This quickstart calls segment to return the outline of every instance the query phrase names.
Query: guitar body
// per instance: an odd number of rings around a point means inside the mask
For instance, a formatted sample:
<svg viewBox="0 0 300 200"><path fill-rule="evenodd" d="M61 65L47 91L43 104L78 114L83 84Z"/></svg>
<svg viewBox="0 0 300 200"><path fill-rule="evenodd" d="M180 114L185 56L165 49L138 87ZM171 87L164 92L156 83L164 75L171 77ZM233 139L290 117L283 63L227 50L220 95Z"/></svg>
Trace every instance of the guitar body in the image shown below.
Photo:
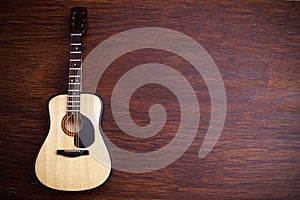
<svg viewBox="0 0 300 200"><path fill-rule="evenodd" d="M86 134L81 132L88 132L86 137L88 138L85 142L83 137L83 145L87 145L84 148L74 145L74 141L76 138L65 133L62 128L62 123L67 111L67 95L60 95L56 96L49 101L50 127L48 135L41 148L36 160L35 169L36 174L41 183L53 189L68 191L80 191L94 188L104 183L110 177L112 163L110 154L103 137L102 129L99 126L99 121L101 117L103 109L103 105L101 100L98 96L90 94L80 94L80 113L84 118L80 134ZM84 150L89 152L89 155L71 156L59 155L56 150Z"/></svg>

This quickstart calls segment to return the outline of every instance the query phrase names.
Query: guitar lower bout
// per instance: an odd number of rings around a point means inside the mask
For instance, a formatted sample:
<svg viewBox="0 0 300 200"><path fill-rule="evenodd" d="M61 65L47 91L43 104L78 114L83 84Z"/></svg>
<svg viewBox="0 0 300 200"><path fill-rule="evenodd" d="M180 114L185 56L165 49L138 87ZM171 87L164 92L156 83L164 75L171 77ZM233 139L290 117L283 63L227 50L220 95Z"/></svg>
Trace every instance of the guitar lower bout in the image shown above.
<svg viewBox="0 0 300 200"><path fill-rule="evenodd" d="M79 135L86 134L85 137L79 136L76 134L72 135L68 134L63 130L62 125L67 112L67 95L60 95L56 96L49 101L50 128L48 135L41 148L37 157L35 165L35 171L40 182L49 187L54 189L66 191L78 191L91 189L101 185L109 178L112 170L112 162L109 150L104 140L102 130L99 126L99 121L102 113L103 107L102 101L98 96L90 94L80 94L80 112L84 118L81 122L81 124ZM76 141L80 141L81 142L76 144Z"/></svg>

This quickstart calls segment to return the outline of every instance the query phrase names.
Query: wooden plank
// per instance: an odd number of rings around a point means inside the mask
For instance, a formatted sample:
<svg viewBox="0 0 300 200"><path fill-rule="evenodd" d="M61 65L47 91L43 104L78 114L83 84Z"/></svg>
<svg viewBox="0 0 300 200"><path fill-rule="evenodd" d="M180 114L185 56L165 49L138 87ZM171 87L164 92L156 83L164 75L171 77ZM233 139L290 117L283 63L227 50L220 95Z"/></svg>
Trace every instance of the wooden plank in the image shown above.
<svg viewBox="0 0 300 200"><path fill-rule="evenodd" d="M299 199L300 163L300 144L299 59L300 42L299 33L300 3L293 1L278 1L274 2L256 1L233 2L229 1L216 2L180 1L100 1L94 0L84 1L17 1L1 1L1 88L1 139L2 143L1 166L1 182L0 186L3 199L94 199L98 198L105 199ZM130 136L120 130L114 120L111 109L111 97L114 85L125 72L141 64L156 62L171 66L183 75L195 90L200 106L201 119L197 135L192 144L180 158L165 168L153 172L136 174L115 170L109 182L98 188L84 193L67 193L50 190L38 182L34 172L35 159L48 131L47 100L53 95L67 92L69 44L68 19L70 8L81 5L87 7L89 14L89 27L83 42L83 59L87 56L98 44L115 34L134 28L150 27L164 27L186 34L202 45L210 55L218 67L224 82L227 98L227 114L223 132L212 152L204 158L199 159L198 153L209 125L211 114L211 104L208 89L201 75L185 60L177 55L160 50L146 49L130 52L115 60L104 74L97 86L97 94L103 98L104 103L103 130L111 142L126 150L138 153L152 152L165 146L175 137L180 121L179 105L175 95L166 88L158 85L147 85L137 90L132 97L130 103L131 115L137 124L146 126L149 122L148 109L152 104L161 103L169 111L166 125L160 133L150 138L141 139Z"/></svg>

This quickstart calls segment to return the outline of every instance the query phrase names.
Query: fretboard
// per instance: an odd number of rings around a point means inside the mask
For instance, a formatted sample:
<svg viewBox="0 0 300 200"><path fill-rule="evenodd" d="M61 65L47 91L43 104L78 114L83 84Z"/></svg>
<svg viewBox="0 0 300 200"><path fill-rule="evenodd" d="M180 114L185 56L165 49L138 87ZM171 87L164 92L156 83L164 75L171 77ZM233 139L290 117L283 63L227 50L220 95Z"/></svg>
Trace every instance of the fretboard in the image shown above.
<svg viewBox="0 0 300 200"><path fill-rule="evenodd" d="M73 33L72 35L71 33L70 53L69 72L68 93L68 99L67 112L69 115L74 114L80 113L80 96L81 88L82 56L82 35L79 33Z"/></svg>

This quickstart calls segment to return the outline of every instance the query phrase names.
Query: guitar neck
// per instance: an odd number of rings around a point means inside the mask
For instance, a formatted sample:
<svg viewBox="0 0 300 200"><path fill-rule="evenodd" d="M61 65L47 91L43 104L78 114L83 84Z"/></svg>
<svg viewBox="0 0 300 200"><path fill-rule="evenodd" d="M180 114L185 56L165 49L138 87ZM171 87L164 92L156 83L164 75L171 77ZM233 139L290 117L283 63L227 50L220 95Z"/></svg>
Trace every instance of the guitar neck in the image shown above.
<svg viewBox="0 0 300 200"><path fill-rule="evenodd" d="M76 114L80 113L80 98L81 86L82 64L82 34L80 33L73 33L71 34L70 53L69 72L68 93L68 102L67 113L70 114Z"/></svg>

